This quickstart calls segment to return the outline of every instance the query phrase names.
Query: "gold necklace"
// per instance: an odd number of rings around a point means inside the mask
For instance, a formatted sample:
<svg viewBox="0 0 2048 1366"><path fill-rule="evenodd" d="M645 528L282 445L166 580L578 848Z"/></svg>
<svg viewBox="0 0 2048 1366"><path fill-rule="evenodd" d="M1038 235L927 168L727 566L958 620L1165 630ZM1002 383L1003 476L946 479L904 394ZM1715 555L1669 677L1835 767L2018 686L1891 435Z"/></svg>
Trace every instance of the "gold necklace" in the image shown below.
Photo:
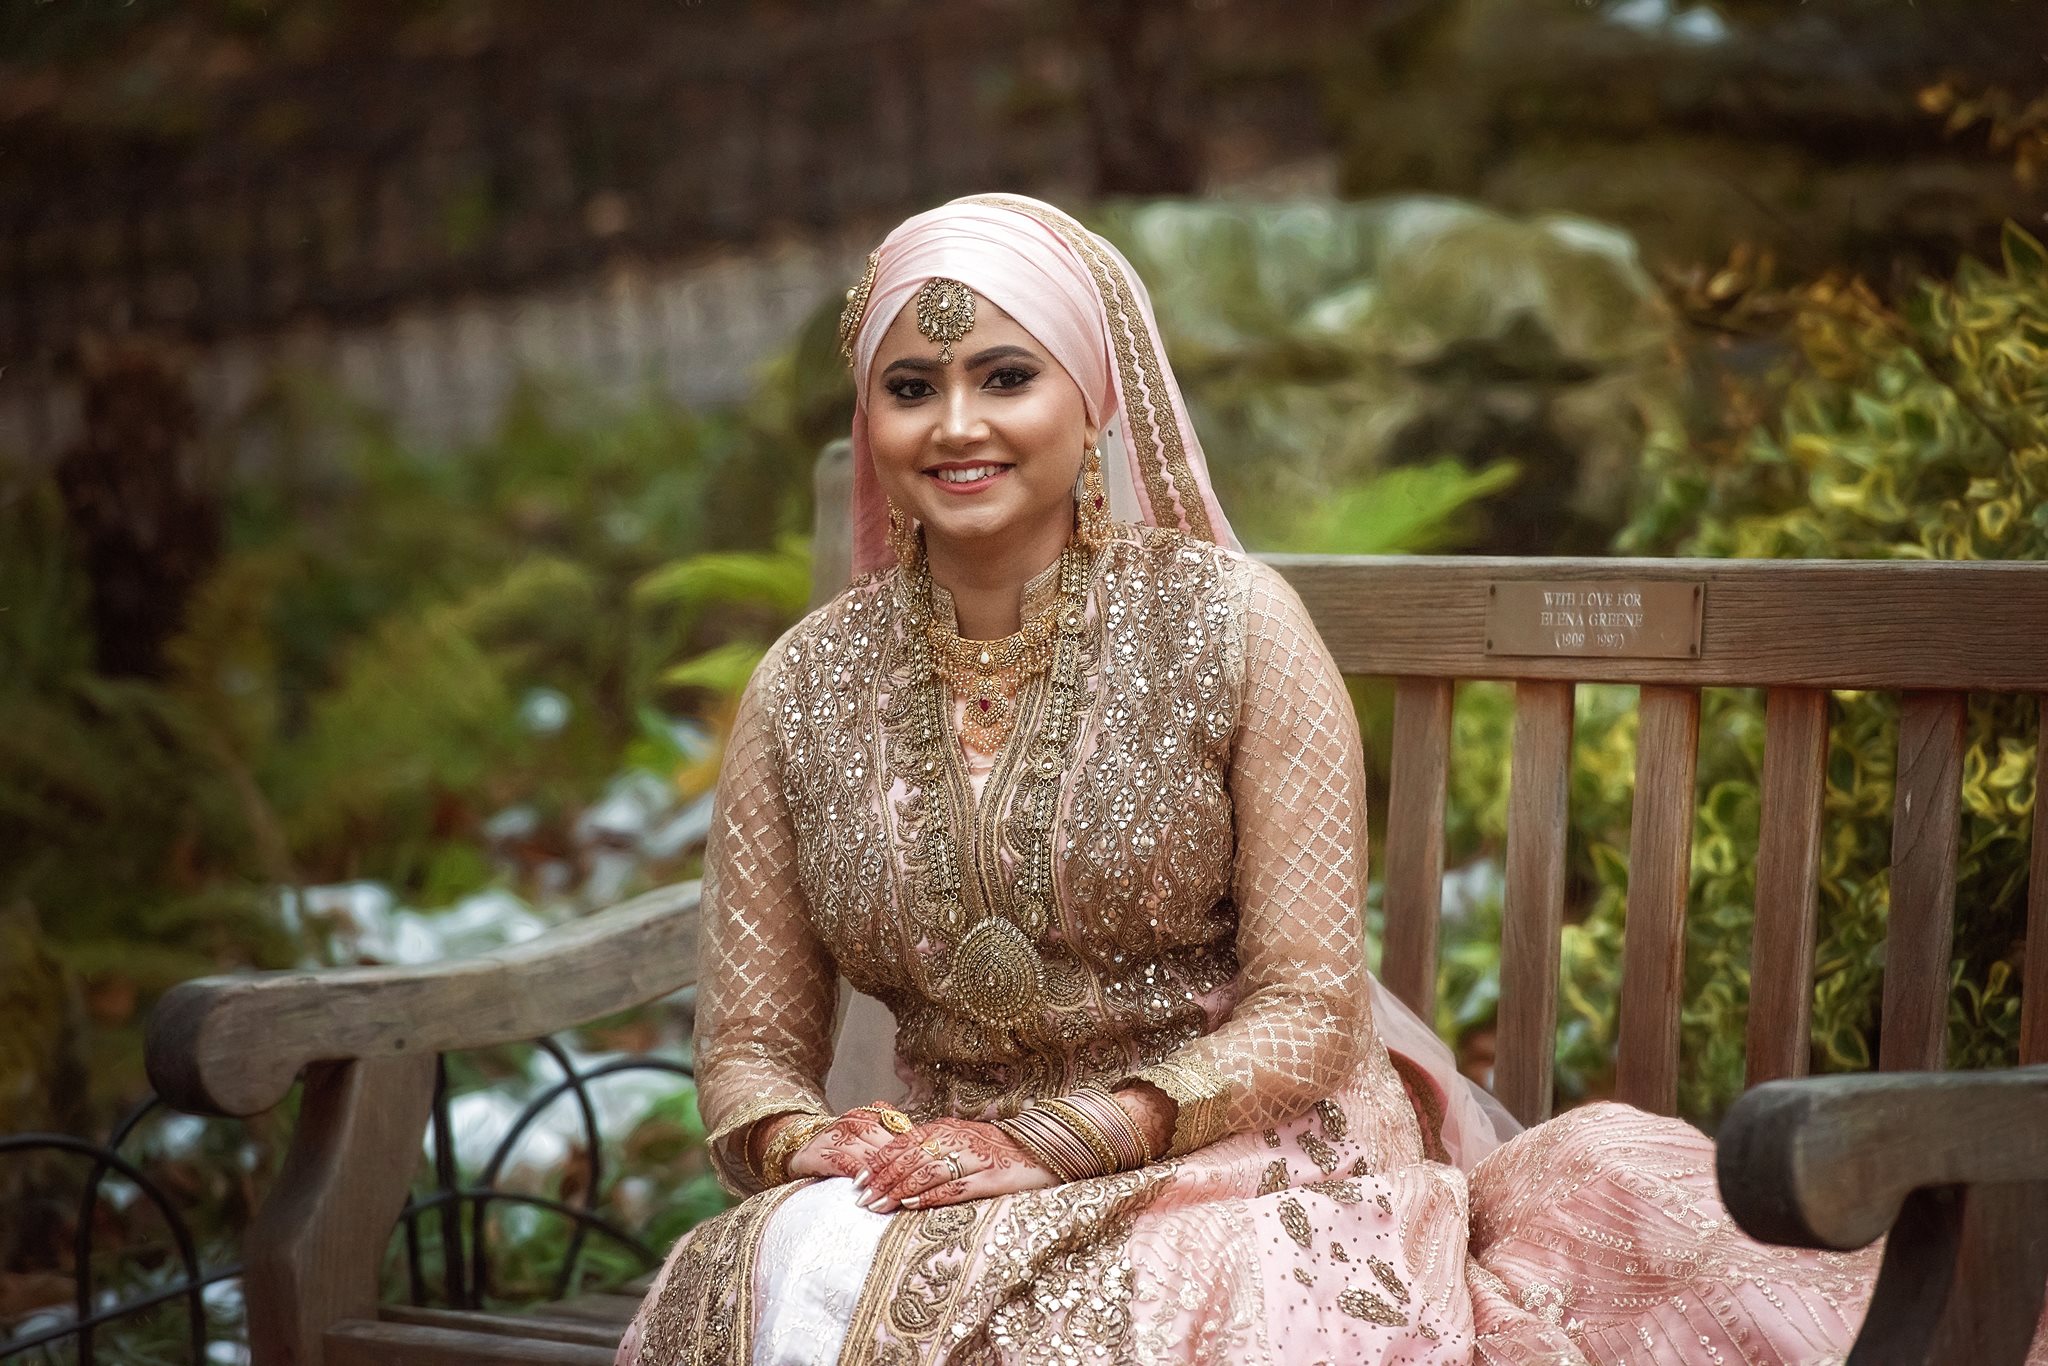
<svg viewBox="0 0 2048 1366"><path fill-rule="evenodd" d="M936 669L950 696L966 702L960 736L969 748L991 757L1002 749L1015 722L1017 698L1024 682L1048 670L1053 662L1060 604L1056 602L1023 623L1019 631L998 641L969 641L934 617L925 627Z"/></svg>
<svg viewBox="0 0 2048 1366"><path fill-rule="evenodd" d="M1013 879L994 891L996 900L976 923L967 926L961 888L967 871L965 843L950 827L948 804L930 803L919 834L919 913L942 938L955 942L939 984L941 996L970 1018L992 1028L1013 1028L1045 1007L1048 978L1036 941L1052 927L1052 814L1063 778L1070 769L1080 718L1081 653L1091 553L1077 541L1061 553L1058 601L1007 641L969 644L974 669L1009 657L1017 669L1041 648L1047 661L1037 672L1049 672L1045 716L1021 768L1011 807L1023 815ZM954 633L935 628L928 565L921 554L905 597L910 620L912 695L904 700L913 769L933 774L939 744L951 744L943 641ZM1046 645L1030 645L1041 622L1050 621ZM1008 701L1014 720L1015 692Z"/></svg>

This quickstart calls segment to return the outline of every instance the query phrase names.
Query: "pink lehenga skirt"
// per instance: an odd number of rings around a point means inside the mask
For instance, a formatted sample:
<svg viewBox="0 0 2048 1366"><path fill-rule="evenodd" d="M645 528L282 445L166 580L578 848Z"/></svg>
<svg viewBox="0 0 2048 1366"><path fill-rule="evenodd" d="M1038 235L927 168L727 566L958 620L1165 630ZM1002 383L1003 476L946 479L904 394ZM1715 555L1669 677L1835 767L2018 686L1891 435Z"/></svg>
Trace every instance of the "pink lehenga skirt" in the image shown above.
<svg viewBox="0 0 2048 1366"><path fill-rule="evenodd" d="M827 1366L836 1363L1419 1363L1822 1363L1845 1357L1875 1278L1878 1250L1833 1255L1760 1245L1736 1229L1717 1197L1711 1140L1691 1126L1610 1103L1588 1106L1502 1141L1468 1094L1435 1084L1448 1055L1421 1064L1376 1042L1349 1083L1286 1125L1235 1135L1185 1158L1109 1177L971 1204L884 1216L857 1208L847 1180L800 1183L756 1196L690 1233L674 1251L618 1353L621 1365ZM1405 1035L1383 1008L1381 1035L1425 1053L1442 1045Z"/></svg>

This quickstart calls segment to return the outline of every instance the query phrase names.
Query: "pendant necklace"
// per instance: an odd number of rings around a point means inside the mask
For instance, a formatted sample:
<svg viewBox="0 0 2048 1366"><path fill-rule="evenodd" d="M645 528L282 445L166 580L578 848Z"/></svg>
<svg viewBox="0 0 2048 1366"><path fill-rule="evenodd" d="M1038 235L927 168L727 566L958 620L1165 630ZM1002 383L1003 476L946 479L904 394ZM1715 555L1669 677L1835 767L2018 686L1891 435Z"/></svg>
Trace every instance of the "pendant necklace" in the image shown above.
<svg viewBox="0 0 2048 1366"><path fill-rule="evenodd" d="M910 613L911 674L920 731L930 740L953 744L948 692L968 702L961 737L977 749L999 750L1009 739L1017 718L1017 703L1024 681L1047 673L1048 691L1043 722L1032 737L1012 799L1017 865L1006 892L1000 886L987 913L969 927L961 893L966 867L966 841L951 829L947 803L932 803L922 834L923 895L936 927L965 926L940 987L948 1003L990 1028L1011 1027L1046 1006L1046 968L1035 942L1052 927L1053 816L1079 727L1082 642L1091 552L1076 540L1064 548L1059 563L1059 598L1012 636L996 642L967 642L935 619L929 566L921 553L906 598Z"/></svg>
<svg viewBox="0 0 2048 1366"><path fill-rule="evenodd" d="M960 738L971 749L990 757L1001 751L1016 720L1016 702L1024 683L1052 667L1060 606L1057 601L1024 623L1021 630L999 641L968 641L933 617L926 628L936 670L951 698L965 702Z"/></svg>

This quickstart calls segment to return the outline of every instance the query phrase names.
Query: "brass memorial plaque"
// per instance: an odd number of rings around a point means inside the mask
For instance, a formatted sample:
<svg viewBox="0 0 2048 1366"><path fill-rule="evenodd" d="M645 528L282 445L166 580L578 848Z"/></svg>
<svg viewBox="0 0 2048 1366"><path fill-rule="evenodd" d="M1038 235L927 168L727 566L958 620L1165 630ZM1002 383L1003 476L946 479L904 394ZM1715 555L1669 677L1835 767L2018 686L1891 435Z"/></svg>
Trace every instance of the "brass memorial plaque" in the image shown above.
<svg viewBox="0 0 2048 1366"><path fill-rule="evenodd" d="M1541 582L1495 582L1489 586L1485 649L1487 655L1632 658L1689 658L1700 654L1705 583L1677 581L1576 580Z"/></svg>

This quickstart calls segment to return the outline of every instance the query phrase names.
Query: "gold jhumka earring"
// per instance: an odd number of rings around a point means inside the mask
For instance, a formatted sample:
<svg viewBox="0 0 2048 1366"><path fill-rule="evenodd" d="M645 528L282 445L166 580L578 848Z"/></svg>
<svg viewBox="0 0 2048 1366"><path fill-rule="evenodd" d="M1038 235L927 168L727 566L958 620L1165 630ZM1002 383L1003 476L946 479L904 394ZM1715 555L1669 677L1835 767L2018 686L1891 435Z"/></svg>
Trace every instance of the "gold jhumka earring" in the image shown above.
<svg viewBox="0 0 2048 1366"><path fill-rule="evenodd" d="M917 526L891 500L888 504L888 522L887 541L900 565L906 574L914 572L918 564L920 548Z"/></svg>
<svg viewBox="0 0 2048 1366"><path fill-rule="evenodd" d="M1077 516L1076 539L1089 550L1100 550L1109 538L1111 520L1103 477L1099 444L1091 444L1083 463L1080 492L1077 496Z"/></svg>

